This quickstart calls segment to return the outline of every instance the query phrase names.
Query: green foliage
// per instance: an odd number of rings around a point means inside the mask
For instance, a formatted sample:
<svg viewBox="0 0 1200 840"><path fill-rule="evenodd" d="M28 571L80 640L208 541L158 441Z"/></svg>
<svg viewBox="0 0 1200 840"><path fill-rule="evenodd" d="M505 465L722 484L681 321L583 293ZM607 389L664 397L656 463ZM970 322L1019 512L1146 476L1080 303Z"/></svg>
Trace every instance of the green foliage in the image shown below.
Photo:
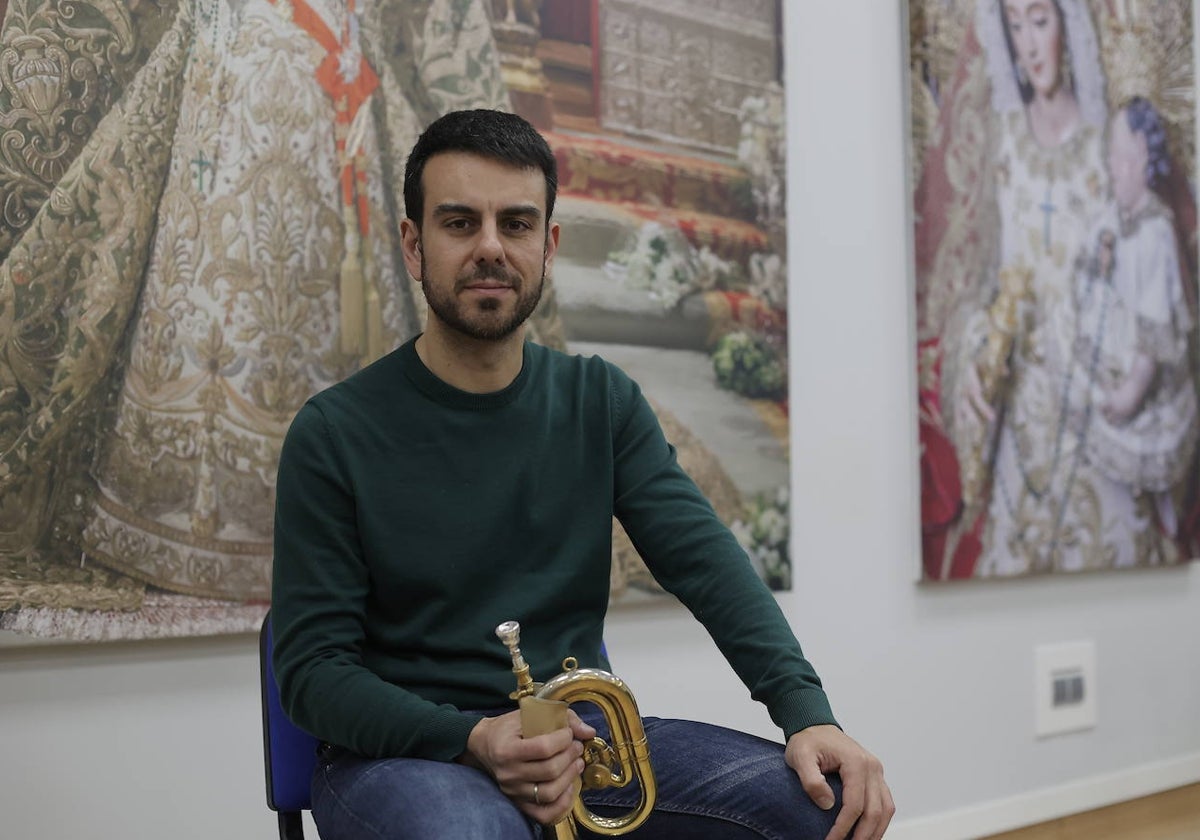
<svg viewBox="0 0 1200 840"><path fill-rule="evenodd" d="M722 387L751 398L780 399L787 393L787 370L778 352L764 339L744 331L737 331L726 334L718 341L712 353L712 360L718 384Z"/></svg>

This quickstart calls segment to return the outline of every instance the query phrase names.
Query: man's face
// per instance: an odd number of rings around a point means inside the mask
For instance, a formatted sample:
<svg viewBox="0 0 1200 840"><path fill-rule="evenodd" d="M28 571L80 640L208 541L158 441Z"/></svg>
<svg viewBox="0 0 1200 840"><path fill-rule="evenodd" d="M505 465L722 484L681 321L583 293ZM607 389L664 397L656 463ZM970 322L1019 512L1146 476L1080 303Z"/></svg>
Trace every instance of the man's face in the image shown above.
<svg viewBox="0 0 1200 840"><path fill-rule="evenodd" d="M421 282L431 315L452 331L474 339L494 341L508 337L531 315L540 299L545 273L550 269L557 246L559 230L556 224L546 228L544 175L537 169L525 169L466 153L452 152L435 155L426 162L422 177L424 206L421 231L407 218L402 223L405 260L409 272Z"/></svg>

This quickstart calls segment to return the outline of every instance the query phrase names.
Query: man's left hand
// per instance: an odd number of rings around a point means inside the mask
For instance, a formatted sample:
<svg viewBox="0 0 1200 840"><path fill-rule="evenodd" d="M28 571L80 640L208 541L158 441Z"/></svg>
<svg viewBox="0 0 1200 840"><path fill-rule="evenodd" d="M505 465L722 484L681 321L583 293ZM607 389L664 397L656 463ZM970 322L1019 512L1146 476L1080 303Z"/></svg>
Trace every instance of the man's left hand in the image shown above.
<svg viewBox="0 0 1200 840"><path fill-rule="evenodd" d="M828 811L835 803L834 793L825 778L826 773L839 773L843 784L842 808L826 840L845 840L857 822L852 840L879 840L888 826L895 811L892 795L885 781L881 762L836 726L816 725L793 734L787 742L785 755L788 765L796 771L805 790L818 806Z"/></svg>

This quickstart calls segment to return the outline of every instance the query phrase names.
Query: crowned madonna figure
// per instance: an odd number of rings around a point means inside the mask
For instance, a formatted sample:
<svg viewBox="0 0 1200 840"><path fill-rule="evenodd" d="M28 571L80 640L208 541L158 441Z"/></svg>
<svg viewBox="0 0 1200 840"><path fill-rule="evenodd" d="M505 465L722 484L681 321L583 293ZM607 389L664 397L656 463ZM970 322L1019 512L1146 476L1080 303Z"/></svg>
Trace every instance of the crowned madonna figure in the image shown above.
<svg viewBox="0 0 1200 840"><path fill-rule="evenodd" d="M1139 488L1110 477L1090 454L1070 393L1086 371L1059 362L1056 314L1073 299L1079 256L1090 248L1094 221L1108 202L1110 177L1106 157L1109 104L1104 49L1090 6L1083 0L979 0L963 45L953 87L943 92L934 144L925 160L915 200L918 209L917 242L924 492L925 570L928 577L1006 576L1176 562L1181 556L1171 536L1160 528L1153 501ZM1023 280L1001 284L1002 276Z"/></svg>

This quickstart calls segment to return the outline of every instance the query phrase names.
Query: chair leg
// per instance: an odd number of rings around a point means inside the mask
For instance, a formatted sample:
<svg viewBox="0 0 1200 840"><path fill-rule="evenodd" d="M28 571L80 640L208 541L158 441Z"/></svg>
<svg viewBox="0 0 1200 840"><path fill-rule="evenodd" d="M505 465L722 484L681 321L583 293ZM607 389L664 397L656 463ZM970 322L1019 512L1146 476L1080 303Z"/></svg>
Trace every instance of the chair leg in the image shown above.
<svg viewBox="0 0 1200 840"><path fill-rule="evenodd" d="M277 813L278 819L280 840L304 840L304 836L302 818L301 812L285 812L281 811Z"/></svg>

